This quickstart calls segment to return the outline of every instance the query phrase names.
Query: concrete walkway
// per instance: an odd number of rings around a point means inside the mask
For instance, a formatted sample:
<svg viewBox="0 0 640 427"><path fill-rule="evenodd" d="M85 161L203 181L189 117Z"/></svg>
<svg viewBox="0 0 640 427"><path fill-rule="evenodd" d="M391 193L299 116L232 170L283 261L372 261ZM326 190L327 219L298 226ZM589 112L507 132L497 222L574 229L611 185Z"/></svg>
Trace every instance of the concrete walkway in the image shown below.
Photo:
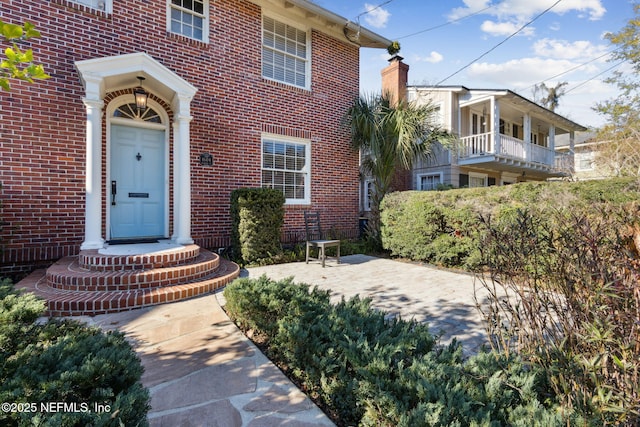
<svg viewBox="0 0 640 427"><path fill-rule="evenodd" d="M237 426L258 427L277 426L308 427L333 425L329 419L272 364L237 328L228 318L220 306L225 304L222 292L190 300L119 313L83 318L87 323L98 325L106 330L117 329L125 333L140 356L145 369L142 381L150 390L151 397L150 426L209 426L232 427ZM295 263L246 269L242 276L258 277L264 274L275 280L293 276L296 282L312 284L332 291L334 300L357 295L371 298L374 307L402 317L428 323L434 335L442 332L441 342L446 343L454 336L462 341L466 354L474 353L486 339L480 316L474 306L474 277L412 264L360 255L344 256L341 264L329 261L324 269L317 263Z"/></svg>

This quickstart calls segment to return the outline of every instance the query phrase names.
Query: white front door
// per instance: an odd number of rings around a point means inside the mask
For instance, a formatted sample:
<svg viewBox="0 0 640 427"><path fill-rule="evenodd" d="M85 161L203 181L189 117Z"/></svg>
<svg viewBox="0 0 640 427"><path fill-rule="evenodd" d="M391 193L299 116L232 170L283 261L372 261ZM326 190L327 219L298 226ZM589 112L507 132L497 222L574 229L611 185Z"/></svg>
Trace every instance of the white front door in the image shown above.
<svg viewBox="0 0 640 427"><path fill-rule="evenodd" d="M165 131L112 124L111 131L110 183L108 183L108 192L111 198L110 205L110 239L129 239L159 237L165 237L165 145Z"/></svg>

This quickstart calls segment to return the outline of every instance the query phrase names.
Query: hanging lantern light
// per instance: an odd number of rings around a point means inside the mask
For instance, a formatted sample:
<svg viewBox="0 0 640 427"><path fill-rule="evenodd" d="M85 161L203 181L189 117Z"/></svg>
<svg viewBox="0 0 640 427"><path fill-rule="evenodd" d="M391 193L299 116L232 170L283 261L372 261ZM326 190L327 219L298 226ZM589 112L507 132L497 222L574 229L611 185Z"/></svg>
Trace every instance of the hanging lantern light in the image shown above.
<svg viewBox="0 0 640 427"><path fill-rule="evenodd" d="M134 92L136 106L139 112L143 112L147 108L147 104L148 94L142 87L142 83L145 78L140 76L136 77L140 82L139 86L134 89L133 94Z"/></svg>

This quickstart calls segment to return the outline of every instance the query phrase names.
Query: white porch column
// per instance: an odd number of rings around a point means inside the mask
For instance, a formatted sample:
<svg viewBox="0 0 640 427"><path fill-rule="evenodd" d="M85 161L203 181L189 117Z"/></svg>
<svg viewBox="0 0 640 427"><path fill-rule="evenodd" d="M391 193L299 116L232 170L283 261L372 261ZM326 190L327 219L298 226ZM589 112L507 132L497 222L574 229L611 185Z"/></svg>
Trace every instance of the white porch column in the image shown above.
<svg viewBox="0 0 640 427"><path fill-rule="evenodd" d="M494 136L494 154L500 154L500 106L498 102L495 97L491 97L492 124L492 133Z"/></svg>
<svg viewBox="0 0 640 427"><path fill-rule="evenodd" d="M85 198L85 235L80 250L99 249L104 246L104 240L101 233L102 209L101 184L102 170L102 110L104 103L100 96L100 86L102 82L101 78L90 79L85 75L86 89L86 96L83 100L86 107L86 143Z"/></svg>
<svg viewBox="0 0 640 427"><path fill-rule="evenodd" d="M190 103L191 97L182 96L178 95L179 99L178 110L176 111L175 118L173 125L174 135L174 233L172 237L175 242L181 244L192 244L193 240L191 236L191 187L190 182L191 178L190 169L190 122L193 118L190 114Z"/></svg>
<svg viewBox="0 0 640 427"><path fill-rule="evenodd" d="M524 142L529 143L531 143L531 116L527 113L526 113L523 118L523 134L524 132L523 138Z"/></svg>
<svg viewBox="0 0 640 427"><path fill-rule="evenodd" d="M570 131L569 146L569 165L571 174L575 173L575 133L574 131Z"/></svg>
<svg viewBox="0 0 640 427"><path fill-rule="evenodd" d="M553 166L555 163L555 132L556 130L555 125L551 124L549 128L549 145L548 147L551 151L551 159L547 163Z"/></svg>

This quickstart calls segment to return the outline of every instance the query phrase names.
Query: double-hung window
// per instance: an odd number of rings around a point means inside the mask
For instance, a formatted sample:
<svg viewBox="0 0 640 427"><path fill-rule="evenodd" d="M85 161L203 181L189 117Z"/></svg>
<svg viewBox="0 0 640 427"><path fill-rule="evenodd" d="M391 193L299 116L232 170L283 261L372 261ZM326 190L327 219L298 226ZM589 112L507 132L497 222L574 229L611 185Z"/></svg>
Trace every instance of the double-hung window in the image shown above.
<svg viewBox="0 0 640 427"><path fill-rule="evenodd" d="M112 13L112 0L69 0L73 3L90 7L90 8L108 13Z"/></svg>
<svg viewBox="0 0 640 427"><path fill-rule="evenodd" d="M208 35L208 0L169 0L168 24L170 32L201 41L207 41Z"/></svg>
<svg viewBox="0 0 640 427"><path fill-rule="evenodd" d="M276 20L270 17L263 16L262 77L303 88L309 87L308 54L309 50L307 32Z"/></svg>
<svg viewBox="0 0 640 427"><path fill-rule="evenodd" d="M262 142L262 187L282 190L287 204L305 204L310 203L310 161L311 157L309 141L272 135L264 135Z"/></svg>
<svg viewBox="0 0 640 427"><path fill-rule="evenodd" d="M439 172L435 174L426 174L418 175L418 190L426 191L429 190L436 190L441 183L442 185L442 176Z"/></svg>

